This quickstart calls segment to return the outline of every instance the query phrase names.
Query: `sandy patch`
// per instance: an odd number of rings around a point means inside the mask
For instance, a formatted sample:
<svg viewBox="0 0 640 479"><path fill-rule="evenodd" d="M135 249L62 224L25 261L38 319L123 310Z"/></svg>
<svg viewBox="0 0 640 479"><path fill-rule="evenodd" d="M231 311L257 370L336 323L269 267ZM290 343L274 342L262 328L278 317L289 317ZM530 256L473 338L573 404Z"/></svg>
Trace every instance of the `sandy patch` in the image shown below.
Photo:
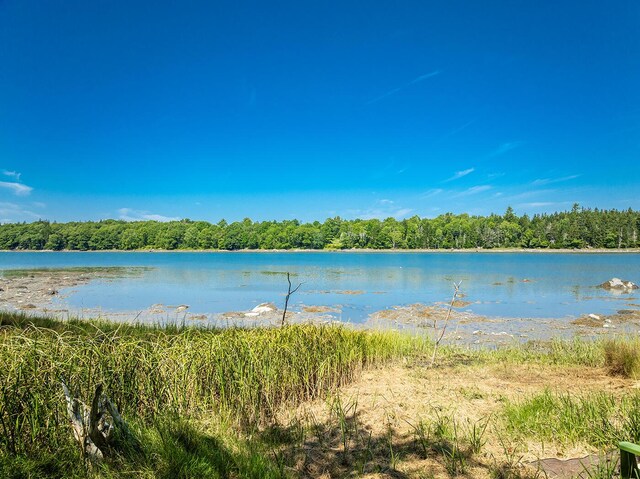
<svg viewBox="0 0 640 479"><path fill-rule="evenodd" d="M304 306L303 308L302 306L302 311L308 313L339 313L340 309L332 307L326 306Z"/></svg>
<svg viewBox="0 0 640 479"><path fill-rule="evenodd" d="M543 458L567 459L584 457L595 452L587 445L567 446L530 441L511 443L500 430L500 412L506 400L518 401L548 388L561 393L583 394L593 391L605 391L621 395L636 386L634 381L610 377L604 369L581 367L500 364L490 365L452 365L431 369L418 364L406 364L365 371L355 383L342 388L329 400L306 403L282 419L283 423L299 420L306 425L311 433L305 438L297 469L305 477L347 477L355 468L364 477L430 477L439 478L452 477L442 456L422 452L416 433L421 421L432 422L444 417L454 417L460 426L460 435L467 434L470 428L489 422L484 438L486 442L481 451L468 459L463 477L489 478L497 463L504 465L509 447L522 465ZM344 411L342 419L338 411Z"/></svg>

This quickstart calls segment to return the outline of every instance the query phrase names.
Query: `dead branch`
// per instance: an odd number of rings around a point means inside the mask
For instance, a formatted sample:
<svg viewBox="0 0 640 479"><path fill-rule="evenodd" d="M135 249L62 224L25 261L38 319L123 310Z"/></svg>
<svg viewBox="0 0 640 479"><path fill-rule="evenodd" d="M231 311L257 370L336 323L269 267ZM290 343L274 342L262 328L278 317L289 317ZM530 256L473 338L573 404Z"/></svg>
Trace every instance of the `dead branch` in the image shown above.
<svg viewBox="0 0 640 479"><path fill-rule="evenodd" d="M295 289L291 290L292 284L290 280L290 274L291 273L287 272L288 290L287 294L285 298L285 301L281 325L284 326L286 319L286 314L288 306L289 299L291 295L295 293L301 286L303 284L302 282L298 284L298 285Z"/></svg>
<svg viewBox="0 0 640 479"><path fill-rule="evenodd" d="M454 292L448 309L447 314L444 320L444 324L441 330L442 331L438 331L437 323L437 319L434 319L434 328L436 339L434 344L434 348L431 360L430 367L433 367L435 362L438 347L442 340L444 336L452 313L453 307L458 296L460 292L461 281L457 283L453 283L454 288Z"/></svg>

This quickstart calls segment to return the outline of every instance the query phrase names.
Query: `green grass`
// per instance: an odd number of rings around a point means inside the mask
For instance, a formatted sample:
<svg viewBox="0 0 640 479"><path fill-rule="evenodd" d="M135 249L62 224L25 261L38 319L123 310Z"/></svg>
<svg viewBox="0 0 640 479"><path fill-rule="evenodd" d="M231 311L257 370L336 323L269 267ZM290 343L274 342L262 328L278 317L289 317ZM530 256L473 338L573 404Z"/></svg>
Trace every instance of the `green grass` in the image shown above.
<svg viewBox="0 0 640 479"><path fill-rule="evenodd" d="M605 364L612 374L635 379L640 378L640 341L635 338L631 340L609 340L603 343L605 360Z"/></svg>
<svg viewBox="0 0 640 479"><path fill-rule="evenodd" d="M504 410L504 420L508 431L518 436L563 444L575 444L586 443L598 448L612 448L621 440L636 442L640 441L640 393L628 394L621 398L607 392L595 392L582 396L554 393L547 390L517 403L506 403Z"/></svg>
<svg viewBox="0 0 640 479"><path fill-rule="evenodd" d="M423 351L430 347L426 340L392 332L359 331L342 327L302 325L251 329L232 328L215 330L145 327L73 320L65 322L0 312L0 364L4 365L0 378L0 477L56 477L61 470L70 472L69 465L79 453L72 442L60 382L63 378L76 395L88 401L98 383L103 383L106 391L126 419L140 424L139 435L146 438L154 460L150 462L138 454L133 462L147 466L154 477L223 477L234 471L241 477L251 477L248 472L239 473L254 464L257 472L255 477L272 477L275 458L247 455L239 459L232 453L221 459L208 449L223 450L206 443L215 439L204 435L194 443L178 439L197 438L197 434L172 433L195 425L187 419L209 416L214 424L226 418L247 433L270 422L280 409L323 396L355 378L361 370L407 354ZM184 422L167 421L167 417L186 418ZM194 474L190 476L179 472L183 466ZM9 464L18 469L8 471Z"/></svg>
<svg viewBox="0 0 640 479"><path fill-rule="evenodd" d="M281 328L213 329L129 325L95 321L60 320L4 312L0 313L0 478L27 478L140 477L145 478L296 477L294 464L304 442L305 426L283 426L276 421L277 413L311 399L334 398L331 405L345 462L352 465L356 474L372 470L378 463L373 456L385 448L390 469L413 453L438 457L452 475L464 473L482 452L488 436L498 429L510 442L530 438L546 442L586 444L607 449L621 439L640 442L640 393L617 398L606 392L573 397L548 391L504 406L503 414L470 425L444 413L415 425L414 452L394 437L376 438L360 429L356 411L358 402L335 402L333 391L357 378L361 370L411 355L411 366L428 364L433 344L425 338L391 331L363 331L337 326L290 325ZM527 343L494 349L440 348L436 367L493 364L531 364L604 367L617 374L616 364L635 364L634 340L586 342L577 340ZM64 379L76 395L88 402L98 383L103 383L107 394L119 408L140 446L121 445L105 462L88 473L69 427L60 380ZM496 462L496 477L518 477L516 468ZM473 399L478 393L472 388L465 393Z"/></svg>
<svg viewBox="0 0 640 479"><path fill-rule="evenodd" d="M548 341L532 341L521 344L512 344L492 349L479 349L468 352L469 358L475 362L516 364L525 364L530 363L569 366L574 366L578 365L594 367L604 366L604 343L600 341L589 341L576 338L571 340L555 339ZM457 350L453 349L450 353L455 355Z"/></svg>

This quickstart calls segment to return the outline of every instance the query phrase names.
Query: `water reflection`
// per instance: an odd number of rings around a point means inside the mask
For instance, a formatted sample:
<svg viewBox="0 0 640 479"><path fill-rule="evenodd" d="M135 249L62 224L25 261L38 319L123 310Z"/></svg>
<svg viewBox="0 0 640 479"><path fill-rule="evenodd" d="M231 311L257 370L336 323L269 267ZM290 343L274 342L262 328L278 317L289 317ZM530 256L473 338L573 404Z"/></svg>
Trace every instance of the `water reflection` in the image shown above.
<svg viewBox="0 0 640 479"><path fill-rule="evenodd" d="M292 305L294 310L306 305L327 306L337 310L334 316L345 321L363 322L372 311L419 302L429 304L450 299L453 282L462 281L462 289L470 303L464 309L485 316L554 318L592 313L609 314L620 308L612 293L593 287L614 276L640 283L640 254L597 254L481 253L364 253L338 252L331 253L0 253L0 269L81 267L146 267L141 274L98 280L76 287L66 300L74 308L101 308L105 311L140 310L155 304L189 304L191 313L217 313L252 309L258 303L272 301L280 306L287 288L285 273L290 272L294 281L304 283Z"/></svg>

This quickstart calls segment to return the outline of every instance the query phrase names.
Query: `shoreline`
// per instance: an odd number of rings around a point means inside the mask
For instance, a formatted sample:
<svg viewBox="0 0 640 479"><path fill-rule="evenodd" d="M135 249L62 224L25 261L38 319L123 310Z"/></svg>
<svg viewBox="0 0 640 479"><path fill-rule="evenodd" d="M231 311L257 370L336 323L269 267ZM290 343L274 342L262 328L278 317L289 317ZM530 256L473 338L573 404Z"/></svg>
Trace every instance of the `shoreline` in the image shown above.
<svg viewBox="0 0 640 479"><path fill-rule="evenodd" d="M22 250L18 249L10 250L0 250L0 253L122 253L126 254L135 253L218 253L226 254L249 253L313 253L326 254L333 253L344 254L348 253L389 254L451 254L470 253L489 254L493 253L506 254L521 253L534 254L640 254L640 248L588 248L580 249L560 248L556 249L540 248L500 248L490 249L478 248L456 249L360 249L344 249L340 250L328 249L252 249L230 250L208 249L178 249L174 250L158 249L147 249L125 250L114 249L106 250Z"/></svg>
<svg viewBox="0 0 640 479"><path fill-rule="evenodd" d="M574 337L593 338L640 332L640 304L621 304L617 313L578 314L574 317L560 317L554 318L527 316L487 316L464 309L471 304L461 299L448 314L448 302L392 304L377 310L369 311L368 318L361 322L344 321L341 316L342 306L336 307L319 306L312 303L301 302L287 312L287 322L291 324L323 324L338 323L358 328L400 330L429 333L436 324L445 324L450 319L452 324L445 341L452 344L483 345ZM143 308L110 310L99 307L72 307L67 301L68 296L74 292L72 288L84 285L96 280L108 279L138 273L126 268L64 268L57 270L19 270L18 275L0 276L0 311L40 315L61 319L72 317L104 320L116 323L139 323L153 325L185 324L204 327L255 327L276 326L280 324L283 311L274 303L262 303L252 309L227 311L191 311L188 304L151 304Z"/></svg>

